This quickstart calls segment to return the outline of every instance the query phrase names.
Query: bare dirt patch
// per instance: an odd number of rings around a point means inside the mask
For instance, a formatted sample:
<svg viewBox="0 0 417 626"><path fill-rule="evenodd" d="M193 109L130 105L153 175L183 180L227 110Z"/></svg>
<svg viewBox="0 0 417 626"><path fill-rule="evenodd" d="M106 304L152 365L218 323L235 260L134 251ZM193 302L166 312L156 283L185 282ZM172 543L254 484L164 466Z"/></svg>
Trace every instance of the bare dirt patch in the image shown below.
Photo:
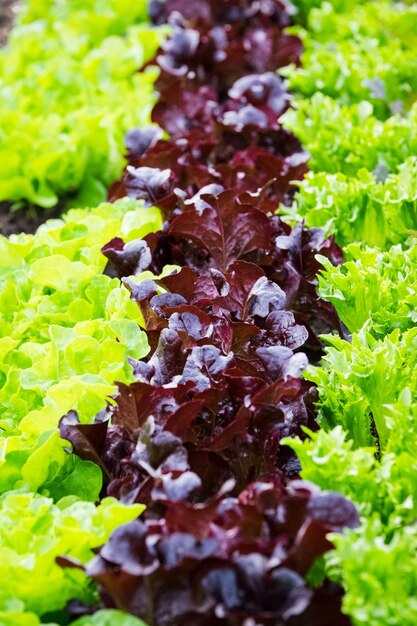
<svg viewBox="0 0 417 626"><path fill-rule="evenodd" d="M61 217L64 207L62 202L52 209L48 210L36 207L24 207L16 211L11 210L11 203L7 202L0 202L0 234L7 237L13 234L17 234L21 232L30 233L34 233L40 225L49 219Z"/></svg>
<svg viewBox="0 0 417 626"><path fill-rule="evenodd" d="M4 45L7 41L8 35L13 25L15 19L18 2L17 0L0 0L0 46Z"/></svg>

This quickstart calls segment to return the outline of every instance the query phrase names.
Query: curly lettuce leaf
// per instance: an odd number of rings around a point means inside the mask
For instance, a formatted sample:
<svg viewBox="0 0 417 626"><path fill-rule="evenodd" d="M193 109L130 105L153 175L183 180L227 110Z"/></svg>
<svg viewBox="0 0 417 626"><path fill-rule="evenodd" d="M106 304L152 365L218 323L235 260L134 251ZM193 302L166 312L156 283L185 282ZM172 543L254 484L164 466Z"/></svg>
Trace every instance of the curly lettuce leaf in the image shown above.
<svg viewBox="0 0 417 626"><path fill-rule="evenodd" d="M319 9L313 8L309 13L306 29L294 29L296 34L302 38L305 47L301 67L289 66L281 72L288 77L290 88L300 97L309 98L319 91L345 105L352 105L364 100L371 101L377 118L384 119L392 115L395 110L408 110L416 97L417 88L416 77L417 61L414 53L417 43L417 11L415 6L378 2L378 11L372 1L361 4L349 3L348 14L341 12L339 7L326 2Z"/></svg>
<svg viewBox="0 0 417 626"><path fill-rule="evenodd" d="M333 174L341 173L351 177L357 175L360 169L365 168L372 172L383 167L386 174L395 173L398 167L408 158L415 155L417 151L417 105L412 106L407 116L395 115L382 122L374 116L374 109L371 103L365 100L350 106L341 104L318 91L311 99L295 101L295 108L289 110L282 116L281 120L285 127L295 133L301 142L311 155L310 167L314 171L323 171Z"/></svg>
<svg viewBox="0 0 417 626"><path fill-rule="evenodd" d="M417 293L417 249L415 245L404 249L398 245L385 252L375 248L366 248L358 244L350 244L345 250L345 263L338 267L331 265L326 258L319 257L325 269L319 277L319 289L321 296L333 304L342 320L351 332L359 332L366 323L369 332L376 338L383 338L397 328L403 331L414 327L416 323Z"/></svg>
<svg viewBox="0 0 417 626"><path fill-rule="evenodd" d="M390 245L407 242L411 230L417 230L417 161L415 157L411 157L398 166L397 173L386 175L381 167L372 173L366 169L359 170L355 176L349 177L342 173L329 174L325 172L310 172L303 181L297 183L298 190L295 196L295 201L291 207L282 207L280 212L294 219L304 219L307 226L324 228L327 234L334 234L339 244L345 246L353 242L360 242L370 246L377 246L386 250Z"/></svg>
<svg viewBox="0 0 417 626"><path fill-rule="evenodd" d="M331 577L338 581L342 580L345 590L343 609L352 619L355 626L378 626L383 623L392 626L414 626L417 619L417 604L415 597L417 586L417 534L415 525L407 526L388 536L378 518L369 518L357 531L349 531L343 535L330 535L336 546L336 551L331 554L328 563L328 569Z"/></svg>

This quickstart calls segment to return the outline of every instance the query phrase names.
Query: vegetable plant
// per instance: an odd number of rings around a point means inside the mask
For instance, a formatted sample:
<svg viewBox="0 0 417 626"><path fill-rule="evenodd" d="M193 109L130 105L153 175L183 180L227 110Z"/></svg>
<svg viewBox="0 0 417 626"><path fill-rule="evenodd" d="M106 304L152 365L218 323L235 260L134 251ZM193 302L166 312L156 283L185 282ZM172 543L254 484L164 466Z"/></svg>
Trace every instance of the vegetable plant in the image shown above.
<svg viewBox="0 0 417 626"><path fill-rule="evenodd" d="M127 2L91 0L87 2L29 1L22 6L7 46L0 51L0 160L2 164L0 175L0 199L19 205L23 203L49 209L60 201L77 206L94 206L105 199L107 186L118 176L123 166L123 136L128 128L147 123L154 99L153 84L157 74L153 69L137 72L155 53L164 35L164 30L148 27L146 1L141 0L132 6Z"/></svg>

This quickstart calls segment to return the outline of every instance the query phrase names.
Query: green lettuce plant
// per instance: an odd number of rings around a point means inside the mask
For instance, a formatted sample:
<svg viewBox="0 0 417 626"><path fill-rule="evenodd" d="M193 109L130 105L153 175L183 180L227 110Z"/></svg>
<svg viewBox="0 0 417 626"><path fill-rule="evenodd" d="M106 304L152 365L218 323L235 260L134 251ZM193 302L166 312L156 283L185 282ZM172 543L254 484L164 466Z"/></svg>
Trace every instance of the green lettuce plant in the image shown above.
<svg viewBox="0 0 417 626"><path fill-rule="evenodd" d="M0 607L12 608L18 603L27 611L41 615L62 609L68 600L75 597L85 601L95 600L95 590L87 580L82 569L62 568L56 563L56 557L64 555L84 563L92 557L92 550L104 543L115 528L137 517L145 507L138 505L126 506L111 498L104 499L97 508L93 503L84 502L75 497L67 497L54 504L52 499L29 493L23 494L10 492L0 498L0 575L2 582L0 593Z"/></svg>
<svg viewBox="0 0 417 626"><path fill-rule="evenodd" d="M401 428L402 436L397 438L394 434L390 441L390 450L383 453L378 461L375 448L360 447L353 449L353 442L339 426L328 432L321 430L315 433L309 433L311 438L305 441L289 439L285 442L297 452L303 468L303 478L314 481L324 489L337 490L355 501L362 515L362 524L357 530L330 536L337 549L326 558L326 573L343 585L345 592L343 607L355 626L389 624L395 626L413 626L417 617L417 605L415 601L417 561L417 534L415 524L417 509L417 468L413 446L414 431L408 418L395 425ZM402 448L403 442L408 440L408 447Z"/></svg>
<svg viewBox="0 0 417 626"><path fill-rule="evenodd" d="M311 156L310 165L311 173L301 182L292 207L281 207L281 212L292 220L303 218L309 227L324 227L342 245L357 241L387 249L393 244L406 241L409 229L416 229L415 194L417 141L416 66L415 48L417 44L417 11L414 3L368 2L327 2L321 3L299 1L299 5L307 20L307 28L296 27L295 31L303 38L305 49L300 68L291 67L283 69L294 95L294 108L287 111L281 119L284 126L295 133Z"/></svg>
<svg viewBox="0 0 417 626"><path fill-rule="evenodd" d="M296 9L295 19L298 21L307 22L310 15L315 9L319 9L324 5L332 8L338 13L344 14L351 12L355 8L370 1L371 3L373 0L294 0L292 3ZM387 3L391 0L379 0L379 4L382 5Z"/></svg>
<svg viewBox="0 0 417 626"><path fill-rule="evenodd" d="M59 418L72 408L78 410L82 421L87 421L103 408L107 397L113 393L115 380L129 381L133 377L125 356L143 357L148 351L147 339L139 326L143 321L137 305L130 300L128 291L116 280L102 274L107 261L99 249L117 234L128 240L133 240L159 228L161 224L159 210L143 208L139 202L123 200L112 205L104 204L93 210L72 210L61 220L50 220L33 236L23 234L0 240L0 375L2 382L0 393L0 427L6 435L22 432L35 436L56 426Z"/></svg>
<svg viewBox="0 0 417 626"><path fill-rule="evenodd" d="M82 617L72 622L72 626L146 626L143 621L138 619L133 616L114 609L96 611L94 615ZM4 626L42 626L38 616L33 613L27 612L22 612L21 603L15 602L14 605L15 610L6 612L0 609L0 623ZM57 626L59 625L43 621L43 626Z"/></svg>
<svg viewBox="0 0 417 626"><path fill-rule="evenodd" d="M388 624L394 626L413 626L417 617L417 605L415 601L417 561L417 536L415 522L417 511L417 467L414 448L416 415L414 410L410 413L411 406L403 403L386 450L377 458L376 448L359 446L354 450L354 441L338 426L330 431L321 430L315 433L309 433L311 438L302 442L298 439L287 439L285 443L296 451L301 461L303 478L312 480L325 489L336 490L353 499L362 514L361 525L357 530L330 537L337 548L326 557L325 569L327 574L342 585L345 591L343 607L355 626Z"/></svg>
<svg viewBox="0 0 417 626"><path fill-rule="evenodd" d="M372 105L367 99L353 105L343 105L330 97L318 92L310 99L296 101L295 108L287 111L281 119L285 127L294 132L311 155L310 167L314 172L323 171L330 174L342 173L349 177L356 176L363 167L372 172L378 168L386 175L397 172L397 168L410 156L415 156L417 149L417 105L412 106L407 116L395 115L383 121L376 119Z"/></svg>
<svg viewBox="0 0 417 626"><path fill-rule="evenodd" d="M358 332L366 323L369 333L376 338L383 338L397 328L403 331L415 327L417 320L417 248L414 244L409 247L393 246L389 251L382 251L377 248L369 248L359 244L351 244L345 248L345 263L337 268L320 256L320 261L325 269L319 277L319 288L321 296L332 303L336 308L339 316L351 332Z"/></svg>
<svg viewBox="0 0 417 626"><path fill-rule="evenodd" d="M319 430L303 440L287 438L284 443L296 452L301 463L302 478L313 481L323 489L337 491L353 500L361 513L361 527L331 538L336 547L310 576L324 572L344 588L343 608L355 626L412 626L417 623L417 531L417 467L415 449L417 437L417 400L416 249L414 243L416 224L416 84L415 59L417 12L414 3L332 1L324 3L297 0L305 30L298 29L306 46L302 66L285 71L294 94L295 109L284 114L283 125L294 131L311 155L311 172L299 185L292 208L280 208L290 220L304 219L308 226L322 227L345 247L345 264L335 268L325 259L319 258L325 269L319 279L321 296L332 303L347 328L346 338L325 336L327 345L321 367L311 367L305 375L317 384Z"/></svg>
<svg viewBox="0 0 417 626"><path fill-rule="evenodd" d="M160 228L162 224L161 215L156 208L144 208L141 202L125 199L112 204L105 203L93 209L70 210L61 220L51 220L42 226L35 235L20 235L0 239L0 494L0 576L4 583L0 592L0 621L5 624L38 625L38 615L60 611L71 598L94 600L95 591L80 570L62 569L54 562L57 556L66 555L84 562L91 558L93 548L102 544L117 526L136 517L144 507L127 507L107 498L96 508L102 486L102 475L99 466L70 454L71 444L62 440L56 427L60 418L71 409L76 408L82 421L89 421L108 401L118 379L129 383L134 378L126 356L141 358L149 349L139 309L119 280L103 274L107 262L100 248L116 235L132 241ZM137 626L126 616L105 613L101 618L125 626ZM79 624L96 624L85 620Z"/></svg>
<svg viewBox="0 0 417 626"><path fill-rule="evenodd" d="M139 309L120 282L103 274L107 262L100 247L117 235L129 242L161 227L161 216L156 208L144 208L141 202L125 199L112 204L105 203L94 209L72 210L60 220L51 220L42 226L35 235L20 235L0 239L0 494L0 623L26 626L38 625L38 616L61 610L71 598L94 600L95 591L80 570L62 569L54 562L57 556L66 555L84 562L91 558L92 549L102 544L117 526L134 518L143 510L140 506L126 507L111 499L106 499L96 508L102 485L102 475L99 466L70 454L71 445L60 438L57 425L60 418L75 406L84 422L90 420L114 392L116 380L131 381L133 377L126 356L143 357L149 349L145 334L139 326L144 323ZM127 616L105 613L102 618L124 626L137 626ZM97 623L84 620L80 624Z"/></svg>
<svg viewBox="0 0 417 626"><path fill-rule="evenodd" d="M323 227L327 234L335 234L340 245L346 246L352 242L359 241L368 245L388 248L390 244L405 242L409 236L409 231L417 229L417 157L410 157L398 167L398 173L388 175L384 182L366 169L360 169L355 177L349 177L342 173L329 174L325 172L309 172L303 181L297 183L298 188L293 205L281 211L293 219L304 219L308 227Z"/></svg>
<svg viewBox="0 0 417 626"><path fill-rule="evenodd" d="M335 336L326 338L328 345L321 367L310 368L306 376L317 384L319 395L318 410L321 429L314 433L309 431L307 440L286 439L285 443L297 453L302 467L302 477L318 484L321 488L338 491L355 501L363 517L360 529L333 538L336 548L327 559L326 573L342 584L346 592L343 606L355 625L368 624L412 625L417 617L417 606L413 600L416 588L415 572L417 565L415 521L417 517L417 466L415 452L417 436L417 329L415 321L416 246L406 249L396 246L385 252L353 244L346 249L348 261L338 269L327 264L320 281L320 292L333 303L342 319L353 333L349 341ZM393 571L399 571L398 581L392 582ZM364 558L368 565L363 569Z"/></svg>
<svg viewBox="0 0 417 626"><path fill-rule="evenodd" d="M392 427L388 405L398 402L406 391L411 394L413 401L417 400L417 327L402 333L397 329L382 340L375 340L365 328L359 333L353 335L351 343L336 337L328 338L331 347L326 350L324 361L326 367L313 369L306 376L318 384L319 400L318 405L320 422L326 427L342 424L349 433L357 445L368 445L372 441L371 424L373 419L381 449L385 449Z"/></svg>
<svg viewBox="0 0 417 626"><path fill-rule="evenodd" d="M75 621L74 626L145 626L144 622L131 615L125 614L120 611L114 610L101 610L91 616L87 616Z"/></svg>
<svg viewBox="0 0 417 626"><path fill-rule="evenodd" d="M365 521L358 531L332 537L337 549L329 558L328 569L331 576L337 581L342 580L346 592L343 602L343 609L352 619L355 626L379 626L383 624L393 626L414 626L417 619L417 604L416 600L417 582L417 533L415 525L406 526L392 533L388 533L378 518Z"/></svg>
<svg viewBox="0 0 417 626"><path fill-rule="evenodd" d="M340 104L351 105L367 99L372 103L375 114L382 119L390 116L396 110L408 110L415 99L417 88L416 78L417 62L414 52L417 45L417 11L415 6L378 2L378 11L374 2L366 2L361 4L349 3L342 12L339 6L325 2L320 8L309 11L306 29L293 29L302 38L305 48L302 67L289 66L281 72L288 77L290 88L300 97L309 98L319 91L337 100Z"/></svg>
<svg viewBox="0 0 417 626"><path fill-rule="evenodd" d="M49 2L29 0L22 7L17 26L13 29L7 46L0 53L0 200L22 201L49 209L62 198L76 206L93 206L105 199L106 188L119 175L124 163L123 136L129 128L149 123L151 109L154 103L153 84L158 72L153 67L139 74L136 70L154 55L166 31L147 26L147 2L143 0L134 3L96 0L81 2L57 1Z"/></svg>
<svg viewBox="0 0 417 626"><path fill-rule="evenodd" d="M362 247L355 243L346 248L347 262L337 269L320 257L325 269L319 280L321 295L332 302L342 320L352 334L351 340L347 341L337 336L328 336L326 340L329 346L326 350L322 368L311 368L307 376L319 386L319 414L325 428L341 424L357 445L367 445L371 440L371 418L374 422L381 449L388 445L392 429L399 436L392 424L393 416L391 405L411 397L411 405L417 398L416 358L417 332L415 311L416 305L416 287L417 250L414 245L404 251L399 245L386 252Z"/></svg>
<svg viewBox="0 0 417 626"><path fill-rule="evenodd" d="M37 439L23 434L6 437L2 436L0 440L0 493L13 490L38 492L57 500L68 495L76 495L83 500L94 502L98 499L102 484L102 476L100 468L95 464L89 461L83 461L76 456L68 453L69 446L60 438L58 430L49 430L41 434Z"/></svg>

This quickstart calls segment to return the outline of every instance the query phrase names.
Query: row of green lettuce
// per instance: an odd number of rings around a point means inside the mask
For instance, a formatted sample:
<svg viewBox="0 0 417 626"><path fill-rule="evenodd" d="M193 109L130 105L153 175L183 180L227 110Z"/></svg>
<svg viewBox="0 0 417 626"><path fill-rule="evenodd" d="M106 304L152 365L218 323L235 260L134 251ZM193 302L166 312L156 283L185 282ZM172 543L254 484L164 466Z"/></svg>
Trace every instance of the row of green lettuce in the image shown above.
<svg viewBox="0 0 417 626"><path fill-rule="evenodd" d="M126 199L111 205L105 203L94 209L71 210L61 220L50 220L33 235L22 234L0 239L0 581L0 623L5 626L37 626L40 622L66 624L65 604L73 598L95 604L96 590L80 570L62 569L54 561L59 555L67 555L85 562L92 557L93 549L103 544L115 528L137 517L143 509L140 505L126 506L111 498L106 498L96 507L102 485L102 475L98 466L69 453L69 444L60 439L57 427L60 418L73 408L78 411L81 421L89 422L115 391L114 381L132 382L133 377L126 358L130 355L139 358L146 355L149 349L140 312L118 280L104 275L106 260L99 249L116 235L130 242L160 228L162 224L159 210L152 208L146 209L138 202ZM137 626L141 623L132 617L110 612L76 622L77 626Z"/></svg>
<svg viewBox="0 0 417 626"><path fill-rule="evenodd" d="M143 356L148 352L147 339L138 326L142 321L118 280L103 275L106 261L99 248L116 235L132 240L158 229L162 223L158 211L127 200L112 205L104 204L93 210L72 210L61 220L47 222L35 236L20 235L0 240L0 575L0 623L5 626L37 626L40 622L66 624L65 604L73 598L94 603L96 592L80 570L62 570L54 560L64 553L87 562L92 557L92 550L102 544L116 527L138 516L143 507L126 507L108 497L96 508L103 480L99 468L68 453L67 445L60 439L57 425L61 416L74 407L87 422L115 391L114 380L132 380L126 358L129 354ZM0 52L0 199L22 200L47 207L57 203L58 197L75 196L84 204L94 204L122 167L123 133L130 127L147 123L153 101L154 70L139 75L136 68L153 55L163 33L146 26L146 2L90 2L30 0L21 7L18 26L12 31L9 46ZM78 621L76 626L139 626L139 620L111 610Z"/></svg>
<svg viewBox="0 0 417 626"><path fill-rule="evenodd" d="M326 352L321 367L310 368L306 376L318 385L320 430L305 441L287 440L301 460L302 476L325 489L336 490L352 499L361 511L362 527L333 538L337 548L310 574L318 580L324 571L345 588L344 609L355 626L415 626L417 619L417 250L414 237L417 223L417 5L380 1L368 2L336 1L311 8L312 3L301 2L306 30L299 27L305 46L302 68L286 72L293 93L295 109L285 114L284 124L296 133L311 155L311 172L301 184L291 210L282 209L289 219L305 219L308 225L324 227L344 247L345 263L336 269L324 258L320 294L333 303L350 334L348 339L328 335Z"/></svg>
<svg viewBox="0 0 417 626"><path fill-rule="evenodd" d="M288 111L284 119L285 125L296 133L311 156L310 167L312 171L301 185L294 204L289 211L290 216L304 218L308 226L320 226L335 234L342 245L357 241L384 248L403 242L409 229L417 228L417 158L417 6L413 2L409 6L384 0L360 2L324 2L320 9L315 8L310 11L306 29L297 29L305 44L302 69L291 67L285 69L291 89L297 94L294 100L295 109Z"/></svg>
<svg viewBox="0 0 417 626"><path fill-rule="evenodd" d="M127 129L148 123L154 100L153 84L157 74L155 67L138 74L137 69L154 55L166 31L147 25L147 0L27 0L20 3L16 26L12 31L7 46L0 50L0 201L10 201L17 205L38 205L45 208L53 207L60 199L75 206L94 206L104 200L108 185L118 177L123 166L123 138Z"/></svg>

